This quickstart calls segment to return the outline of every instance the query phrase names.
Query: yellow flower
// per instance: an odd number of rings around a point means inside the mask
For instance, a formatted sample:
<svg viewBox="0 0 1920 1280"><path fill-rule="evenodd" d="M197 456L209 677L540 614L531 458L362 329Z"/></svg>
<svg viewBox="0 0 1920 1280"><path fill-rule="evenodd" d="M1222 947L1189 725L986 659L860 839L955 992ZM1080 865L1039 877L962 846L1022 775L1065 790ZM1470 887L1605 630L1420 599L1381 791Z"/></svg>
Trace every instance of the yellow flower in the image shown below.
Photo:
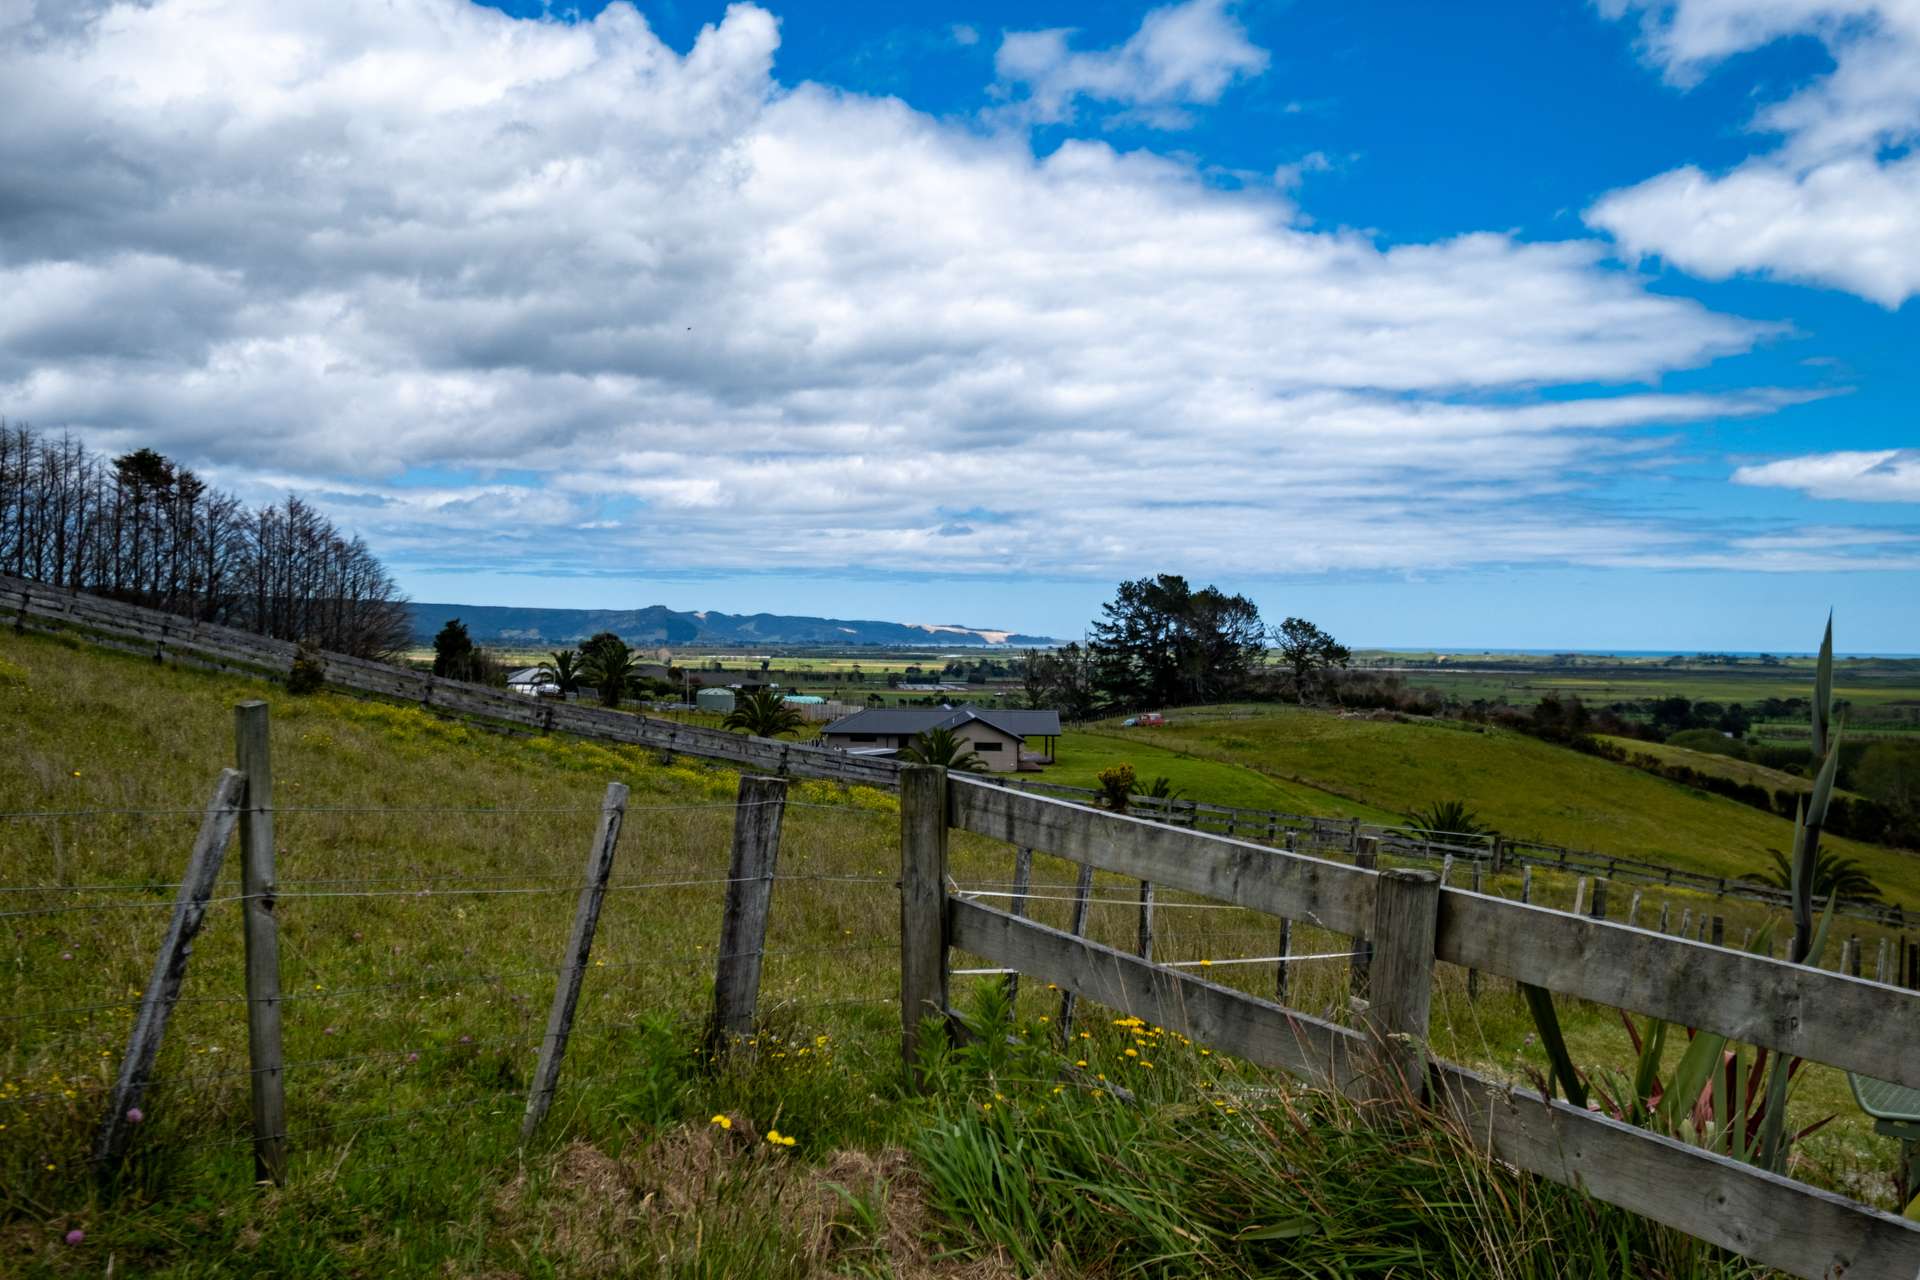
<svg viewBox="0 0 1920 1280"><path fill-rule="evenodd" d="M72 777L78 778L82 776L81 772L77 770L72 771ZM53 1168L50 1165L49 1168Z"/></svg>
<svg viewBox="0 0 1920 1280"><path fill-rule="evenodd" d="M1084 1068L1089 1065L1088 1061L1084 1059L1081 1059L1076 1061L1074 1065L1080 1068Z"/></svg>
<svg viewBox="0 0 1920 1280"><path fill-rule="evenodd" d="M1148 1069L1152 1069L1154 1064L1152 1062L1142 1059L1139 1064L1142 1067Z"/></svg>
<svg viewBox="0 0 1920 1280"><path fill-rule="evenodd" d="M795 1140L792 1136L783 1135L776 1129L769 1129L767 1139L770 1144L789 1147L795 1146Z"/></svg>
<svg viewBox="0 0 1920 1280"><path fill-rule="evenodd" d="M1038 1019L1039 1022L1044 1024L1050 1022L1050 1018L1045 1015L1041 1015Z"/></svg>
<svg viewBox="0 0 1920 1280"><path fill-rule="evenodd" d="M1124 1051L1126 1056L1135 1058L1139 1057L1137 1048L1128 1048Z"/></svg>
<svg viewBox="0 0 1920 1280"><path fill-rule="evenodd" d="M711 1119L710 1123L717 1125L723 1129L728 1130L732 1129L732 1121L726 1114L715 1114Z"/></svg>
<svg viewBox="0 0 1920 1280"><path fill-rule="evenodd" d="M1200 967L1210 967L1212 962L1208 959L1203 958L1198 962Z"/></svg>

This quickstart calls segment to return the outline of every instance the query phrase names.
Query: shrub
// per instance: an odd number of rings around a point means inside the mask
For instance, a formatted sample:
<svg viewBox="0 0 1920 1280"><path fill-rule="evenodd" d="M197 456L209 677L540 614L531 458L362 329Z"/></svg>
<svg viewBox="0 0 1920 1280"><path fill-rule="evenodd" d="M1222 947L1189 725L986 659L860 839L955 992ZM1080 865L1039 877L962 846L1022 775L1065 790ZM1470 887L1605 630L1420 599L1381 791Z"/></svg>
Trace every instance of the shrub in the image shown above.
<svg viewBox="0 0 1920 1280"><path fill-rule="evenodd" d="M324 688L326 670L324 660L318 651L302 643L298 648L287 678L286 687L289 693L307 696Z"/></svg>

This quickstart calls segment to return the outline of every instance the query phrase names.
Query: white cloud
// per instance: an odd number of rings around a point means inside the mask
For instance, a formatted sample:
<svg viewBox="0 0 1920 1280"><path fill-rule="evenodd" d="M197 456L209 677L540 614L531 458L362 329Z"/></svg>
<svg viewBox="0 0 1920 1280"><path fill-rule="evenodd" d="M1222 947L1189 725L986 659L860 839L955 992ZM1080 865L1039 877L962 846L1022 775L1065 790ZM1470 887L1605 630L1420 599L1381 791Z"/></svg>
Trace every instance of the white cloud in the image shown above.
<svg viewBox="0 0 1920 1280"><path fill-rule="evenodd" d="M1302 228L1282 193L1210 189L1189 163L1072 140L1042 161L1019 133L981 135L886 100L775 80L776 20L741 4L679 55L624 3L579 26L518 21L461 0L349 0L319 7L255 0L152 0L0 41L0 297L0 411L116 448L152 444L251 492L309 491L399 563L559 573L755 568L1102 575L1176 564L1201 574L1696 556L1714 532L1587 500L1619 469L1653 466L1676 426L1773 411L1785 398L1764 391L1671 395L1660 378L1750 348L1776 331L1648 290L1590 243L1524 243L1496 233L1384 249L1361 235ZM1223 82L1169 56L1159 80L1176 99Z"/></svg>
<svg viewBox="0 0 1920 1280"><path fill-rule="evenodd" d="M1840 451L1797 456L1738 468L1733 477L1736 483L1754 486L1796 489L1816 498L1887 502L1920 502L1920 448L1868 451Z"/></svg>
<svg viewBox="0 0 1920 1280"><path fill-rule="evenodd" d="M1003 94L1025 93L1015 104L1015 115L1045 124L1070 120L1079 98L1130 108L1127 118L1163 128L1183 128L1190 122L1186 107L1216 103L1232 82L1264 72L1269 61L1267 52L1253 45L1224 0L1188 0L1149 11L1138 30L1118 47L1081 53L1070 48L1071 29L1006 32L995 60Z"/></svg>
<svg viewBox="0 0 1920 1280"><path fill-rule="evenodd" d="M1795 34L1811 35L1823 43L1834 61L1833 71L1756 113L1753 130L1780 138L1778 145L1718 176L1687 166L1606 196L1586 216L1636 254L1659 254L1686 271L1716 279L1749 272L1842 288L1893 309L1920 290L1920 154L1911 149L1920 135L1920 0L1601 0L1601 9L1614 17L1640 11L1645 51L1675 85L1689 85L1729 57Z"/></svg>

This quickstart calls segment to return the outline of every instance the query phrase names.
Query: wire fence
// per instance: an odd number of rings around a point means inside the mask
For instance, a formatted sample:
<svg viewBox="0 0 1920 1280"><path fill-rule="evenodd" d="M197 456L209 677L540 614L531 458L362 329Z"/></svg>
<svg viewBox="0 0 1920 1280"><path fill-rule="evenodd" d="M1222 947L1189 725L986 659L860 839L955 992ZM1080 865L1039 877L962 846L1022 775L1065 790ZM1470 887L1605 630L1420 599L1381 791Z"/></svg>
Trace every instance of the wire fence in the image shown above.
<svg viewBox="0 0 1920 1280"><path fill-rule="evenodd" d="M367 1172L512 1140L517 1133L557 983L570 971L563 953L600 807L575 803L481 807L300 803L274 808L279 873L272 893L279 932L285 1138L297 1159L344 1161ZM88 1174L88 1154L181 886L185 855L204 809L185 805L131 805L0 813L0 1144L0 1182L22 1195L49 1198ZM618 1109L641 1081L698 1042L723 954L719 940L737 803L629 803L563 1068L563 1105ZM795 800L785 804L771 914L762 946L761 1016L809 1068L852 1035L882 1036L897 1025L897 818L889 811ZM131 1158L148 1164L194 1158L247 1167L253 1142L248 1099L259 1069L249 1059L239 856L231 852L206 906L206 918L138 1111Z"/></svg>

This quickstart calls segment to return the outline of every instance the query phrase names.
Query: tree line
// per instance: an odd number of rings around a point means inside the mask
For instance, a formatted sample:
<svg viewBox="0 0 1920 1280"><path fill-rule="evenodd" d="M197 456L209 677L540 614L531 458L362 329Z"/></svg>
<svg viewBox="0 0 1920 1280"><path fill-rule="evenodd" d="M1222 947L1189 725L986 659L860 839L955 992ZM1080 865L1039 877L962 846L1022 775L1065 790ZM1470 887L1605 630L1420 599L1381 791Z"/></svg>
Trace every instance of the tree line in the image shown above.
<svg viewBox="0 0 1920 1280"><path fill-rule="evenodd" d="M1310 620L1290 616L1270 628L1252 600L1211 585L1196 589L1181 575L1161 574L1122 582L1090 628L1085 645L1078 642L1050 651L1028 650L1020 667L1024 695L1030 706L1059 709L1068 719L1084 719L1116 711L1198 705L1212 702L1290 698L1302 703L1326 695L1335 673L1349 665L1350 650Z"/></svg>
<svg viewBox="0 0 1920 1280"><path fill-rule="evenodd" d="M189 468L147 447L111 458L91 450L71 434L46 435L23 425L0 424L0 571L62 588L82 590L209 622L361 657L388 658L411 643L411 623L406 600L385 568L361 539L343 533L327 517L297 497L255 508L205 482Z"/></svg>

